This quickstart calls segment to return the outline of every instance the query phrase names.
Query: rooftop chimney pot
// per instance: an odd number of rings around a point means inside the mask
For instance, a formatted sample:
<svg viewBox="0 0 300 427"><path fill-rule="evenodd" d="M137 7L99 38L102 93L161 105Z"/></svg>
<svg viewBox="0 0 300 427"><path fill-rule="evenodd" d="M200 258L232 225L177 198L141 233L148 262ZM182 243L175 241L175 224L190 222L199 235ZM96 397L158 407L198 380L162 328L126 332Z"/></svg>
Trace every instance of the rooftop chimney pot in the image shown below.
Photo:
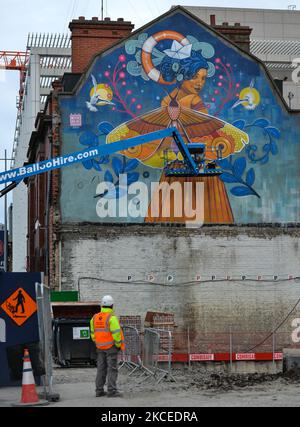
<svg viewBox="0 0 300 427"><path fill-rule="evenodd" d="M239 23L232 24L232 25L227 22L223 22L223 24L221 25L216 25L212 27L219 32L224 35L238 45L239 47L248 52L250 52L250 37L252 30L249 26L243 26Z"/></svg>
<svg viewBox="0 0 300 427"><path fill-rule="evenodd" d="M86 68L94 56L107 49L121 40L129 36L135 26L130 22L120 21L112 21L110 17L106 17L102 20L96 17L90 18L87 20L83 17L79 17L79 20L74 20L70 23L69 27L72 33L72 73L82 73Z"/></svg>

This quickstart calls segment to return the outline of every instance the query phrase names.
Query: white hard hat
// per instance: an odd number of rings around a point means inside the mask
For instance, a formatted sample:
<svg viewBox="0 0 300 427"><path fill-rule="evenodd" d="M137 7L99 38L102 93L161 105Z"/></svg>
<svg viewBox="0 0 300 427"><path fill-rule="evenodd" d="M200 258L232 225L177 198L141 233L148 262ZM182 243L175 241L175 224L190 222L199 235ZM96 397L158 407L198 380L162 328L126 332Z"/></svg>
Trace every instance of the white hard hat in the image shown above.
<svg viewBox="0 0 300 427"><path fill-rule="evenodd" d="M112 297L109 295L107 295L103 297L101 301L101 306L106 307L110 307L114 305L114 301Z"/></svg>

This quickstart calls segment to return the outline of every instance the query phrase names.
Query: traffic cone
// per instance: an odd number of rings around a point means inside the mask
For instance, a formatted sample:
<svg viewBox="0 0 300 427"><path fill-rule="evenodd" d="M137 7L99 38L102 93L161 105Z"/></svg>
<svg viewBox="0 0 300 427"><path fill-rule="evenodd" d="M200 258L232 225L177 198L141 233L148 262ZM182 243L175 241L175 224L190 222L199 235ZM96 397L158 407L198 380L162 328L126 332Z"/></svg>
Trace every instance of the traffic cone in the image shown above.
<svg viewBox="0 0 300 427"><path fill-rule="evenodd" d="M42 406L47 405L50 403L44 400L40 400L37 394L36 387L33 374L31 362L28 349L25 349L24 353L23 366L22 390L21 402L13 405L14 406Z"/></svg>

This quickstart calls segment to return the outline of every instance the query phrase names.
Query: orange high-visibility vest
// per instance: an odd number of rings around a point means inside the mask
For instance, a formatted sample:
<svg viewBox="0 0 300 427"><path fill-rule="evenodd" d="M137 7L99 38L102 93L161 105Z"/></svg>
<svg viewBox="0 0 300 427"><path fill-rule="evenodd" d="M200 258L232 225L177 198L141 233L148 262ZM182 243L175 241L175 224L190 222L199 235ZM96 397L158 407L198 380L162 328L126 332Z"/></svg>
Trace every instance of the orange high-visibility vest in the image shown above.
<svg viewBox="0 0 300 427"><path fill-rule="evenodd" d="M95 315L93 319L94 327L95 344L98 349L105 350L109 349L113 347L115 343L112 333L110 329L109 321L113 315L112 313L104 313L102 312ZM124 351L125 347L123 332L121 328L121 350Z"/></svg>
<svg viewBox="0 0 300 427"><path fill-rule="evenodd" d="M121 343L121 347L120 347L123 352L125 349L125 341L124 334L122 328L121 329L121 338L122 342Z"/></svg>

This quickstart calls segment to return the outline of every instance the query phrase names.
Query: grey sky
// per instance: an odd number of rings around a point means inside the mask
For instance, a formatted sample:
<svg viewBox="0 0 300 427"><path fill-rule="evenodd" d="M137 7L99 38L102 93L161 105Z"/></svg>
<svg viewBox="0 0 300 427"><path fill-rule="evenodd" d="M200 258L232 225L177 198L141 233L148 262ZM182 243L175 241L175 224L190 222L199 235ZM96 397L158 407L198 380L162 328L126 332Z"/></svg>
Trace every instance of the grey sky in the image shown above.
<svg viewBox="0 0 300 427"><path fill-rule="evenodd" d="M27 36L29 32L61 32L68 32L68 23L72 19L84 14L88 19L94 16L100 16L101 6L101 0L52 0L46 3L39 0L0 0L1 9L0 42L0 50L24 51L26 47ZM264 0L264 3L259 0L229 0L199 1L185 0L178 1L166 0L104 0L104 15L115 19L121 17L134 23L136 29L169 10L172 5L177 4L196 6L243 7L254 8L287 9L288 5L293 4L300 10L300 0ZM2 158L6 147L10 158L15 127L16 113L16 97L18 92L19 80L18 72L0 70L0 158ZM3 222L3 200L0 199L0 223ZM0 170L4 170L4 165L1 161Z"/></svg>

